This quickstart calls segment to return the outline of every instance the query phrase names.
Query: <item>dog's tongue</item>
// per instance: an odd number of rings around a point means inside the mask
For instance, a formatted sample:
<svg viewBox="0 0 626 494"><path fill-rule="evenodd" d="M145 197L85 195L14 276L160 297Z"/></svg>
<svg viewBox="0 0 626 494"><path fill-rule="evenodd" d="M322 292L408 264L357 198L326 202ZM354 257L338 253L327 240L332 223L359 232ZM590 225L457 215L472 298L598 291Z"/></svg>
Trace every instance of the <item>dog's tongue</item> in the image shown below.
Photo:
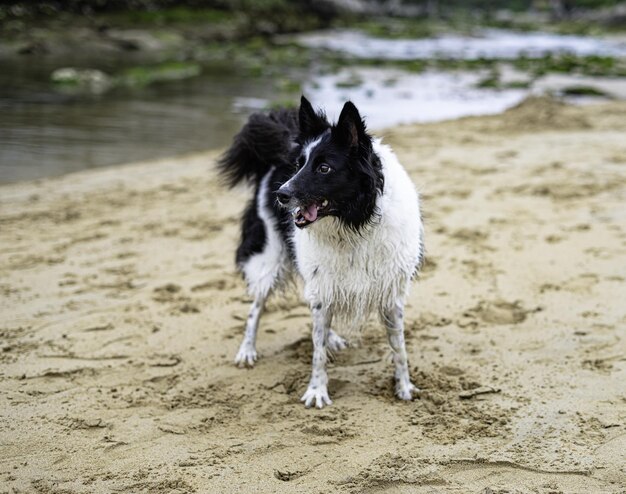
<svg viewBox="0 0 626 494"><path fill-rule="evenodd" d="M310 222L314 222L317 218L318 215L317 206L316 204L311 204L311 205L307 207L302 210L302 214L306 220Z"/></svg>

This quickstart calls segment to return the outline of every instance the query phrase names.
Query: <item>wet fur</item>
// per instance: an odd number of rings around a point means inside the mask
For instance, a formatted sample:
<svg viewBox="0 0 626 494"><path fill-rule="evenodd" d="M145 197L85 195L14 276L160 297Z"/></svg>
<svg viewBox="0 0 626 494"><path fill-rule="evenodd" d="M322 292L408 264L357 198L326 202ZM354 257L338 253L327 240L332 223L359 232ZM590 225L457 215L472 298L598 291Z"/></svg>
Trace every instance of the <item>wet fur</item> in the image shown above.
<svg viewBox="0 0 626 494"><path fill-rule="evenodd" d="M359 329L371 312L377 312L386 328L394 356L397 396L410 400L416 389L410 381L403 332L403 307L410 283L423 258L423 234L418 195L409 177L390 148L368 134L359 112L351 102L346 103L336 124L331 126L323 113L315 110L304 97L299 110L283 110L252 115L218 164L227 184L231 186L246 180L255 186L254 197L243 214L240 244L236 256L237 265L244 277L254 301L246 324L245 335L235 360L239 364L253 365L256 358L256 336L259 320L267 297L295 272L304 280L304 294L312 309L314 354L311 380L302 401L307 405L323 406L331 403L327 390L326 351L343 349L347 343L330 328L332 320L345 330ZM328 207L316 209L325 215L303 228L295 228L291 212L311 204L319 204L325 199L329 201ZM332 171L322 173L324 164Z"/></svg>

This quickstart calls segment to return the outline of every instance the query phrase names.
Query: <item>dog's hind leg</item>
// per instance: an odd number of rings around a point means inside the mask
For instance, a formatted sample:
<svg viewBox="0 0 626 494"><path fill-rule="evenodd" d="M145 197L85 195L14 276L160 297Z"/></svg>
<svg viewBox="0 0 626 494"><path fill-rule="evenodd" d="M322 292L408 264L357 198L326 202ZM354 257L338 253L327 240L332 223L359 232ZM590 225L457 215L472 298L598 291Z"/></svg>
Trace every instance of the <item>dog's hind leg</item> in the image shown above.
<svg viewBox="0 0 626 494"><path fill-rule="evenodd" d="M348 347L348 342L344 338L340 336L331 329L329 329L326 342L328 350L332 352L336 352L344 350Z"/></svg>
<svg viewBox="0 0 626 494"><path fill-rule="evenodd" d="M306 391L301 399L307 408L311 407L313 404L318 408L323 408L324 405L331 405L332 403L328 394L328 378L326 370L327 353L326 346L330 324L332 319L332 314L329 307L324 307L322 303L312 303L313 329L312 335L313 345L313 357L311 378Z"/></svg>
<svg viewBox="0 0 626 494"><path fill-rule="evenodd" d="M257 359L256 342L257 333L260 317L262 313L267 296L265 295L258 295L255 299L250 309L246 323L244 337L241 343L237 354L235 358L235 364L239 366L253 366Z"/></svg>
<svg viewBox="0 0 626 494"><path fill-rule="evenodd" d="M265 302L270 294L283 283L289 269L288 255L287 248L280 235L278 228L277 219L268 203L271 199L271 189L269 183L273 172L269 172L263 179L260 184L254 199L248 206L244 213L242 224L241 242L237 251L237 263L246 281L249 293L254 299L246 323L244 337L235 359L235 364L252 366L258 357L255 347L258 325Z"/></svg>
<svg viewBox="0 0 626 494"><path fill-rule="evenodd" d="M392 308L384 308L381 312L381 316L386 328L389 343L393 351L393 359L395 367L395 393L397 397L403 400L412 400L414 393L419 393L419 390L410 380L404 334L404 310L403 303L397 302Z"/></svg>

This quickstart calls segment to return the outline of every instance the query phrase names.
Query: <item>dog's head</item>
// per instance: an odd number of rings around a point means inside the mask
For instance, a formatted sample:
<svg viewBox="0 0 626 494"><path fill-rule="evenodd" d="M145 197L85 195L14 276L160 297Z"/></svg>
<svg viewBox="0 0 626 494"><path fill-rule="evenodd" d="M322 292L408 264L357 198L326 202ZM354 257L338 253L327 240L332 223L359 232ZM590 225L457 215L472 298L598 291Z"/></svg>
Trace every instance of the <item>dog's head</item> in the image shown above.
<svg viewBox="0 0 626 494"><path fill-rule="evenodd" d="M308 100L303 95L299 111L300 134L298 139L300 152L296 160L296 174L276 192L279 203L291 211L297 227L304 228L327 216L336 216L344 225L357 230L370 221L376 213L376 198L383 190L383 178L380 160L373 151L371 137L367 134L365 124L353 102L346 102L336 124L331 126L323 113L315 111Z"/></svg>

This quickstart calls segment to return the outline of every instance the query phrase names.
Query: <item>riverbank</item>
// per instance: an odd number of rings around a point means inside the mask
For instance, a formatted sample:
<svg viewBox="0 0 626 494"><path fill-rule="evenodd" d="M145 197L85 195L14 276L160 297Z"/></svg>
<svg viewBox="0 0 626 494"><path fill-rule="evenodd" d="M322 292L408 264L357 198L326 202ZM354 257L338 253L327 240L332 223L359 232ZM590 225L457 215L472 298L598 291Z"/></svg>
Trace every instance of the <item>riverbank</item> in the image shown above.
<svg viewBox="0 0 626 494"><path fill-rule="evenodd" d="M138 8L123 9L124 1L106 3L80 0L69 2L25 2L0 8L0 183L18 182L132 161L154 160L183 153L223 148L252 111L295 104L303 93L316 104L332 108L351 98L367 117L371 129L379 129L402 124L450 119L471 115L499 113L530 95L547 93L576 102L626 99L626 47L619 22L608 23L595 16L601 10L574 9L566 20L554 21L547 7L517 13L478 8L471 2L464 8L438 12L422 10L437 3L424 2L417 11L340 12L340 4L355 5L360 2L336 2L336 10L324 11L320 2L252 2L249 8L238 8L235 2L205 2L173 5L168 1L133 2ZM603 5L609 10L620 20L619 7ZM582 23L583 29L571 29L571 22ZM396 2L368 4L391 7Z"/></svg>
<svg viewBox="0 0 626 494"><path fill-rule="evenodd" d="M395 128L384 132L423 194L428 261L412 292L406 312L411 373L423 393L420 400L402 404L393 398L388 348L381 328L372 321L355 347L341 353L330 367L332 406L321 411L304 409L299 402L310 367L309 314L297 295L274 299L262 322L258 346L262 357L253 371L232 366L249 302L231 261L246 192L220 189L212 171L215 153L78 173L62 177L0 187L0 301L2 344L0 386L0 477L6 489L43 492L328 492L487 492L621 492L626 482L625 383L626 375L623 292L625 279L626 103L573 108L546 100L532 100L501 115Z"/></svg>

